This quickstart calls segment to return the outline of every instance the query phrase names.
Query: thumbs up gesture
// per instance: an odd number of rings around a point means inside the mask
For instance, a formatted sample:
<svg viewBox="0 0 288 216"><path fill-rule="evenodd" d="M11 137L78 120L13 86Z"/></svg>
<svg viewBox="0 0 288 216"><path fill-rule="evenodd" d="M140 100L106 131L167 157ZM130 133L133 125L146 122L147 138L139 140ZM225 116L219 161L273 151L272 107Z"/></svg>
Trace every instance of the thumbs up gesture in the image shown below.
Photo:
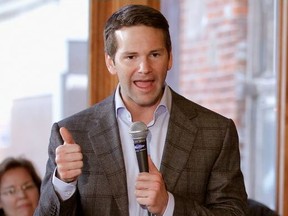
<svg viewBox="0 0 288 216"><path fill-rule="evenodd" d="M62 127L60 129L60 133L64 142L63 145L58 146L56 149L56 156L55 160L57 165L57 171L56 176L62 180L63 181L68 183L76 180L78 176L82 173L83 161L83 157L80 146L76 144L71 134L66 128Z"/></svg>

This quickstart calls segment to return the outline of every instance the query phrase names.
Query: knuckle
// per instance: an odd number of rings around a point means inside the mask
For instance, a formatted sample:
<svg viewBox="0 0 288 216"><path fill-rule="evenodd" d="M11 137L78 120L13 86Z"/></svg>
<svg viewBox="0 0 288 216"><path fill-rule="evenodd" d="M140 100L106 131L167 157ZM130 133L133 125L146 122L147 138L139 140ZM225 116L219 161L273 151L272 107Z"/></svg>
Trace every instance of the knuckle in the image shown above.
<svg viewBox="0 0 288 216"><path fill-rule="evenodd" d="M61 154L56 154L55 161L57 164L64 162L63 161L63 155Z"/></svg>
<svg viewBox="0 0 288 216"><path fill-rule="evenodd" d="M77 143L75 146L77 151L80 152L81 152L81 148Z"/></svg>
<svg viewBox="0 0 288 216"><path fill-rule="evenodd" d="M63 146L61 145L57 147L55 151L56 153L57 154L61 154L59 153L63 152Z"/></svg>

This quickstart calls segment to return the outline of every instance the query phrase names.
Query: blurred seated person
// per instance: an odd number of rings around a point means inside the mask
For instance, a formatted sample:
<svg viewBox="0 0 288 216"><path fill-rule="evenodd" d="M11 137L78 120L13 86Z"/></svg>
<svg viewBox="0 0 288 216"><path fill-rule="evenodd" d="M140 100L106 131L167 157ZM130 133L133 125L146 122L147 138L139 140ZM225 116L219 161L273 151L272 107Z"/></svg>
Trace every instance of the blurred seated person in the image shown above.
<svg viewBox="0 0 288 216"><path fill-rule="evenodd" d="M11 216L32 216L38 203L40 193L41 179L37 173L31 161L21 157L17 158L11 157L7 157L0 165L0 215Z"/></svg>

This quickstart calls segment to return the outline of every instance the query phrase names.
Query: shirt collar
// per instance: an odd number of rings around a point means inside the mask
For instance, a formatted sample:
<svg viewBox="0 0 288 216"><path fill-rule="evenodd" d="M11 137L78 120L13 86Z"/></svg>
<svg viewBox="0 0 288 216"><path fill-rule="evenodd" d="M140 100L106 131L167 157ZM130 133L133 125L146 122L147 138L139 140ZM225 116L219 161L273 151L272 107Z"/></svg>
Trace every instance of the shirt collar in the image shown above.
<svg viewBox="0 0 288 216"><path fill-rule="evenodd" d="M155 114L159 113L158 112L162 113L164 111L161 111L163 107L165 112L166 109L170 114L172 101L172 96L171 91L167 84L165 82L164 89L165 87L164 92L160 102L155 111ZM120 95L120 84L118 84L116 89L115 96L115 108L116 116L117 118L119 109L123 109L123 108L127 110L128 111L124 104L124 103Z"/></svg>

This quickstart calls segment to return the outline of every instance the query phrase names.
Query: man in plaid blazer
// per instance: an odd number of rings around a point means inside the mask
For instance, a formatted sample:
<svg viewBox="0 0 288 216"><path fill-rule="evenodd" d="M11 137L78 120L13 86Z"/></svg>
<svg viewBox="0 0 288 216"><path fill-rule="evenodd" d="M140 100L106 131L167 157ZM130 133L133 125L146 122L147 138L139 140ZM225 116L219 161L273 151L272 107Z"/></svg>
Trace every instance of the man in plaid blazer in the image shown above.
<svg viewBox="0 0 288 216"><path fill-rule="evenodd" d="M119 82L114 94L97 104L85 110L54 124L52 128L46 174L43 181L39 204L34 215L98 215L102 216L152 215L205 215L234 216L247 215L247 197L240 165L240 158L238 136L233 121L184 98L172 90L165 82L167 73L172 66L172 53L169 26L166 19L158 10L142 5L127 5L114 13L107 21L104 32L106 65L110 73L118 76ZM149 172L139 173L132 139L129 135L129 127L136 121L144 122L150 131L147 137Z"/></svg>

